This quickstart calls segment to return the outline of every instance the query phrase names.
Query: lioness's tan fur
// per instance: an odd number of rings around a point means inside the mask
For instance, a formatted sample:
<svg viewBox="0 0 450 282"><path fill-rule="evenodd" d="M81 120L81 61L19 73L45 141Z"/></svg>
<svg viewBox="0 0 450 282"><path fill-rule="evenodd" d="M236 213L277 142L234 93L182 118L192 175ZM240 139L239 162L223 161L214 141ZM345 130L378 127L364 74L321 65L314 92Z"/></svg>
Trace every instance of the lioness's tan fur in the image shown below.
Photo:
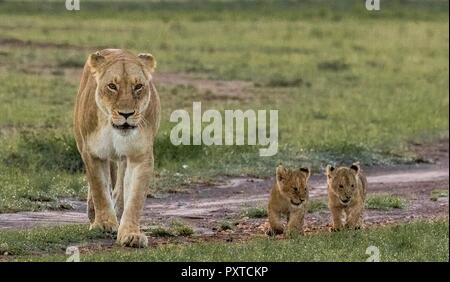
<svg viewBox="0 0 450 282"><path fill-rule="evenodd" d="M120 49L105 49L89 56L84 68L76 100L74 114L74 133L78 148L86 168L86 175L89 186L88 199L88 214L91 224L90 228L113 232L118 231L117 241L124 246L143 247L147 245L147 237L140 232L139 223L140 217L153 168L153 141L159 127L160 113L160 104L159 97L153 84L151 74L157 64L151 54L136 55ZM113 124L117 126L134 126L134 129L121 129L113 128ZM114 202L111 195L111 188L114 188ZM122 115L132 113L127 117Z"/></svg>
<svg viewBox="0 0 450 282"><path fill-rule="evenodd" d="M335 168L329 165L326 169L328 189L328 206L332 214L333 228L334 230L338 230L344 227L353 228L361 228L364 223L364 209L367 187L367 180L360 167L359 164L353 164L352 166Z"/></svg>
<svg viewBox="0 0 450 282"><path fill-rule="evenodd" d="M310 175L310 170L307 168L302 168L295 170L285 168L281 165L279 165L276 170L276 177L271 190L268 207L268 214L270 226L269 234L280 234L284 232L284 228L281 219L281 215L287 215L288 219L287 229L287 233L296 232L303 234L303 230L304 216L307 211L307 207L309 196L308 180Z"/></svg>

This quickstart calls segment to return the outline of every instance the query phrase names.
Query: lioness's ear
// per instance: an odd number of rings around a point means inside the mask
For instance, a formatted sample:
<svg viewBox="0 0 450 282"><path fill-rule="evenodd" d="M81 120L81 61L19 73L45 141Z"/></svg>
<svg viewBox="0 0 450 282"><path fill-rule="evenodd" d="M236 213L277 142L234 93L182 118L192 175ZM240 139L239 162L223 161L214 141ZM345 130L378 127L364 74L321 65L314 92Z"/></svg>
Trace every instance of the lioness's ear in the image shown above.
<svg viewBox="0 0 450 282"><path fill-rule="evenodd" d="M280 164L279 164L276 169L276 177L277 181L281 181L285 179L286 169Z"/></svg>
<svg viewBox="0 0 450 282"><path fill-rule="evenodd" d="M99 66L105 62L105 57L102 55L101 55L99 51L97 51L89 56L88 61L89 66L90 66L93 71L97 70Z"/></svg>
<svg viewBox="0 0 450 282"><path fill-rule="evenodd" d="M149 68L150 72L154 72L155 69L157 64L155 59L153 55L149 53L142 53L138 55L138 56L144 64L146 66Z"/></svg>
<svg viewBox="0 0 450 282"><path fill-rule="evenodd" d="M302 172L306 175L307 180L308 179L311 173L310 169L306 167L301 167L300 170Z"/></svg>
<svg viewBox="0 0 450 282"><path fill-rule="evenodd" d="M335 167L330 165L327 165L326 170L326 175L330 178L331 178L335 170Z"/></svg>
<svg viewBox="0 0 450 282"><path fill-rule="evenodd" d="M357 174L360 172L360 167L359 163L353 163L350 167L350 169L354 170Z"/></svg>

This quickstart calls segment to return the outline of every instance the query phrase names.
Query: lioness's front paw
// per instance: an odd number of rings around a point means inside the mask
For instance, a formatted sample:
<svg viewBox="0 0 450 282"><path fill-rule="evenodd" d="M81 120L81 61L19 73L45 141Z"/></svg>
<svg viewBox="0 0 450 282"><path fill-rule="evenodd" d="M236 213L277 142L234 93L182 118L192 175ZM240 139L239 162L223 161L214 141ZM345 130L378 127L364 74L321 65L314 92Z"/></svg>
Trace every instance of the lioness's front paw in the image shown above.
<svg viewBox="0 0 450 282"><path fill-rule="evenodd" d="M120 245L127 247L140 248L144 248L148 246L148 241L147 236L143 233L119 233L117 240Z"/></svg>
<svg viewBox="0 0 450 282"><path fill-rule="evenodd" d="M103 232L112 233L117 233L118 227L118 223L113 221L104 221L100 222L98 221L94 221L90 226L89 230L99 230Z"/></svg>

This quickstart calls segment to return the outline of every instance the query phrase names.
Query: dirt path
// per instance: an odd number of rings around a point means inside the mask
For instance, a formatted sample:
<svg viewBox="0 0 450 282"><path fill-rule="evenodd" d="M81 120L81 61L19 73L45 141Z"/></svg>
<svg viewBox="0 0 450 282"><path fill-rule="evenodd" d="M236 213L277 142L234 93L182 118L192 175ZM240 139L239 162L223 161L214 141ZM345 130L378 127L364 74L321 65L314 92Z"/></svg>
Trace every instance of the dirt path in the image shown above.
<svg viewBox="0 0 450 282"><path fill-rule="evenodd" d="M249 207L262 207L267 204L268 194L273 179L239 178L227 179L226 184L217 186L201 186L194 188L188 193L171 194L158 198L148 198L145 207L142 218L143 226L156 225L167 225L174 219L182 219L190 224L198 234L209 235L219 232L218 227L223 220L229 220L234 222L243 229L252 230L264 228L265 219L254 219L242 217L242 211ZM448 215L448 198L441 198L436 201L430 199L431 191L437 189L448 189L449 169L432 166L385 171L381 169L367 170L369 185L369 193L388 193L402 196L408 201L405 209L393 209L385 211L375 210L367 210L366 221L370 224L378 224L396 221L409 220L416 217L423 218ZM88 223L85 211L86 206L84 202L72 201L75 210L67 211L24 212L5 214L0 214L0 229L23 228L54 224ZM306 222L308 227L312 230L326 228L329 221L329 212L325 209L308 215ZM327 195L323 176L314 174L311 178L311 199L323 198Z"/></svg>

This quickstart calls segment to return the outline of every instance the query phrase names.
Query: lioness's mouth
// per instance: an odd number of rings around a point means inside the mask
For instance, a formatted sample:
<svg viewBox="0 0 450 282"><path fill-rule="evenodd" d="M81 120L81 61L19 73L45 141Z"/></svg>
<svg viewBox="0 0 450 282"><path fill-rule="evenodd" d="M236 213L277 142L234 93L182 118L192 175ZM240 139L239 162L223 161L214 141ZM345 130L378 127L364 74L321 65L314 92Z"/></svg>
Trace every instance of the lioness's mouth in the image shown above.
<svg viewBox="0 0 450 282"><path fill-rule="evenodd" d="M127 130L136 128L138 126L127 124L129 123L125 123L121 125L117 125L113 123L112 124L113 128L121 130Z"/></svg>

